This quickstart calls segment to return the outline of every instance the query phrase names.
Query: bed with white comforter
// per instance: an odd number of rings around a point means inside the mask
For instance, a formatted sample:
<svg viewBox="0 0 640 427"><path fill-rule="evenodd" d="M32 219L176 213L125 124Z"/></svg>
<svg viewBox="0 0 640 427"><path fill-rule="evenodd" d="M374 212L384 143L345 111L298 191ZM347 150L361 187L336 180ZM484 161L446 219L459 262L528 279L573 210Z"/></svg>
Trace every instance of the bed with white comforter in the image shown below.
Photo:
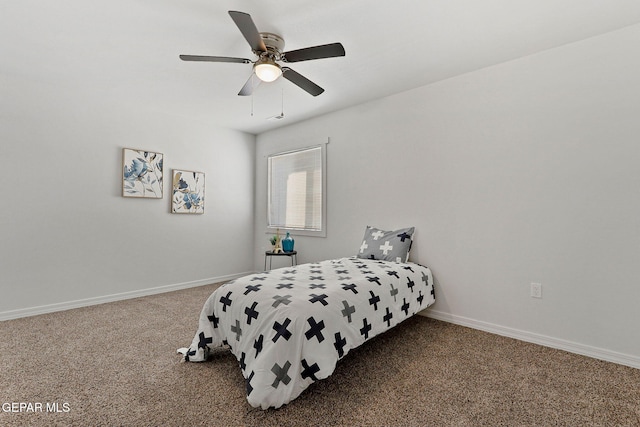
<svg viewBox="0 0 640 427"><path fill-rule="evenodd" d="M337 362L351 350L429 306L435 301L432 275L429 268L413 263L402 263L353 257L300 265L250 275L225 284L215 290L205 303L199 319L199 328L189 348L184 350L186 361L205 361L211 349L227 345L238 360L246 383L247 400L252 406L264 408L279 407L296 398L311 384L332 374Z"/></svg>

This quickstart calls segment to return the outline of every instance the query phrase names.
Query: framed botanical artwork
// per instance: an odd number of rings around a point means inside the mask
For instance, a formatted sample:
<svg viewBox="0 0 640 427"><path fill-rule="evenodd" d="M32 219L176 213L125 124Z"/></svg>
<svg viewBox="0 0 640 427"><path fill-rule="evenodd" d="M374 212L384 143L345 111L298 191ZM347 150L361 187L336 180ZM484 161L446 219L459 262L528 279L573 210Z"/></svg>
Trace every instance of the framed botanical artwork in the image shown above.
<svg viewBox="0 0 640 427"><path fill-rule="evenodd" d="M155 198L163 198L163 154L149 151L123 148L123 163L122 186L122 197Z"/></svg>
<svg viewBox="0 0 640 427"><path fill-rule="evenodd" d="M204 193L205 187L205 174L201 172L178 170L173 169L173 188L171 206L171 213L181 213L204 214L204 203L205 197Z"/></svg>

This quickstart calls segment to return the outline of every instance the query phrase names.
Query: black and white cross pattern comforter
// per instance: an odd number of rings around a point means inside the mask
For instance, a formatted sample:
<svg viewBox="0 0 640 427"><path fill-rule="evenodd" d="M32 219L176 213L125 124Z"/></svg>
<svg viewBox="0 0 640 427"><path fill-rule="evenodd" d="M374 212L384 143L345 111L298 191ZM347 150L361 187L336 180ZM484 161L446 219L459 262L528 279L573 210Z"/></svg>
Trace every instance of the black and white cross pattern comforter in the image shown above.
<svg viewBox="0 0 640 427"><path fill-rule="evenodd" d="M205 361L212 348L227 345L238 360L246 383L247 400L252 406L264 408L279 407L296 398L311 384L332 374L338 360L367 340L385 331L435 302L431 270L414 263L401 263L357 258L353 257L301 265L250 275L222 285L207 300L200 315L199 328L189 349L184 349L186 361Z"/></svg>

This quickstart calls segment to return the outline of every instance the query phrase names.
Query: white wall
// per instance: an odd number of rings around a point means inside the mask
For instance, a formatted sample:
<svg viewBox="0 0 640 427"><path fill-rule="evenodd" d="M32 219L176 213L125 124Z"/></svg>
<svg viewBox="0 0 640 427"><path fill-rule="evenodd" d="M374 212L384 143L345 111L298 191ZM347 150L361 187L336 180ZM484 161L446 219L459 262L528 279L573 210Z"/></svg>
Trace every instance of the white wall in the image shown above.
<svg viewBox="0 0 640 427"><path fill-rule="evenodd" d="M437 301L430 315L457 322L640 367L638 267L640 263L640 58L636 52L640 41L640 24L622 30L541 53L259 135L256 154L256 268L262 268L266 217L266 154L295 146L304 146L307 139L328 136L328 238L295 238L300 262L355 255L366 224L386 228L415 226L418 233L411 260L431 266L436 279ZM543 299L530 298L530 282L542 282Z"/></svg>
<svg viewBox="0 0 640 427"><path fill-rule="evenodd" d="M3 98L0 104L0 168L3 185L0 218L1 245L0 250L0 318L8 318L86 303L99 302L110 296L129 296L211 282L219 278L253 270L253 261L246 251L253 246L253 224L255 136L238 132L215 128L209 124L152 110L133 97L107 97L108 87L93 91L46 82L46 75L33 78L3 75ZM126 199L121 196L122 147L145 149L164 153L164 199ZM201 215L170 215L171 168L205 172L206 186L205 213Z"/></svg>

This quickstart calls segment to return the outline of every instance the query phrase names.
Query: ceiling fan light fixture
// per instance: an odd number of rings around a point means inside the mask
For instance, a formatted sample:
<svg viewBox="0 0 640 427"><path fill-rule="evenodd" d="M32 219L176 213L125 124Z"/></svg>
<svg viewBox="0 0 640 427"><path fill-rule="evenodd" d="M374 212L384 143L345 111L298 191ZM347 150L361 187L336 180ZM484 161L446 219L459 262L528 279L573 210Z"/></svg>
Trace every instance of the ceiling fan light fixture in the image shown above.
<svg viewBox="0 0 640 427"><path fill-rule="evenodd" d="M282 75L282 70L280 66L271 59L262 59L254 64L254 69L255 73L260 80L264 82L273 82Z"/></svg>

